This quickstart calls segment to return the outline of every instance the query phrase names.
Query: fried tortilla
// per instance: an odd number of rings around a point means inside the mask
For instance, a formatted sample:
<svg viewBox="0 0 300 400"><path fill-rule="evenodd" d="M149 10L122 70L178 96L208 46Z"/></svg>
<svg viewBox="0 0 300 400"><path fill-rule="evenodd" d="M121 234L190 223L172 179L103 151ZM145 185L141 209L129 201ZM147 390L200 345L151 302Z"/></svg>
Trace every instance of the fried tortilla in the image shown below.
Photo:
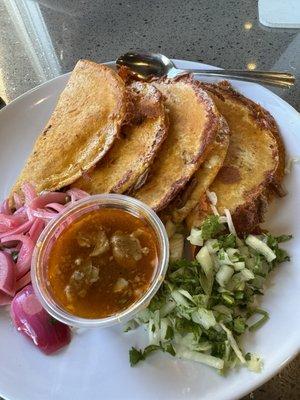
<svg viewBox="0 0 300 400"><path fill-rule="evenodd" d="M138 82L134 82L128 86L133 103L133 119L132 124L124 126L121 131L121 134L105 157L97 164L95 168L74 183L73 186L84 190L91 194L115 192L113 193L122 193L141 184L147 173L149 167L167 135L168 127L168 117L165 110L162 94L152 85L147 83Z"/></svg>
<svg viewBox="0 0 300 400"><path fill-rule="evenodd" d="M220 119L220 124L218 133L210 151L207 157L195 173L190 181L179 193L169 205L162 213L161 217L165 220L171 220L175 223L179 223L183 221L199 202L199 200L205 193L211 185L223 164L226 156L229 144L229 129L225 120L222 116Z"/></svg>
<svg viewBox="0 0 300 400"><path fill-rule="evenodd" d="M199 86L199 85L188 76L183 76L176 79L164 79L152 82L161 91L165 98L165 103L169 113L169 119L170 123L168 136L151 167L148 178L144 185L134 193L134 197L144 202L156 211L159 211L166 207L179 191L183 188L206 157L215 139L218 130L219 118L219 114L212 100Z"/></svg>
<svg viewBox="0 0 300 400"><path fill-rule="evenodd" d="M37 138L33 150L26 163L17 182L13 188L11 193L19 191L22 182L30 182L35 185L38 192L45 190L56 190L72 183L104 156L111 146L118 135L122 124L127 116L127 96L126 87L123 81L116 72L104 65L98 64L81 59L76 65L66 86L60 96L54 111L42 134Z"/></svg>
<svg viewBox="0 0 300 400"><path fill-rule="evenodd" d="M218 199L217 208L222 215L225 209L229 209L231 213L236 229L240 233L252 231L258 224L262 222L266 207L275 194L279 195L283 194L280 184L284 175L285 155L284 148L275 120L267 111L257 104L233 90L227 81L219 84L201 84L201 87L211 95L219 110L227 121L231 134L229 147L225 161L216 178L210 187L210 191L215 192ZM204 197L199 205L195 208L187 218L187 223L189 227L200 225L207 214L203 209Z"/></svg>

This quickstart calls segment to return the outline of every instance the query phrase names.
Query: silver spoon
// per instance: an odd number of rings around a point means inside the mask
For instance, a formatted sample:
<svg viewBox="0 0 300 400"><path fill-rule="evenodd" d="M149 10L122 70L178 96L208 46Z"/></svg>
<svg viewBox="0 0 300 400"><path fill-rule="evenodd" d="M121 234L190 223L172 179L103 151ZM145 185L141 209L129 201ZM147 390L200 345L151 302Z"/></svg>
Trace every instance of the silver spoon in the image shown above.
<svg viewBox="0 0 300 400"><path fill-rule="evenodd" d="M210 70L204 69L188 69L184 70L176 68L173 62L168 58L162 54L156 53L139 53L129 52L119 57L116 61L117 67L126 66L140 79L145 80L152 76L157 77L166 76L171 78L186 73L192 73L197 76L211 76L228 78L252 82L260 82L269 85L283 87L291 87L295 82L295 76L289 73L284 72L236 70L228 70L224 69L218 70L214 69Z"/></svg>

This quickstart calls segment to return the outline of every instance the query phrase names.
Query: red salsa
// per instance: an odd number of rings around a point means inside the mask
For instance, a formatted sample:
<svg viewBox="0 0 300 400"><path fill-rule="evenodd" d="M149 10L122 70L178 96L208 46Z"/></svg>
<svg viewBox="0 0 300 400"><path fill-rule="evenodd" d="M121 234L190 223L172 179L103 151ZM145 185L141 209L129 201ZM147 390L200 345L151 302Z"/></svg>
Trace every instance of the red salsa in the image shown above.
<svg viewBox="0 0 300 400"><path fill-rule="evenodd" d="M116 314L127 308L141 297L148 289L153 279L158 263L158 245L155 232L146 221L120 209L99 208L82 216L74 222L60 234L50 251L48 265L48 277L53 296L62 307L74 315L86 318L102 318Z"/></svg>

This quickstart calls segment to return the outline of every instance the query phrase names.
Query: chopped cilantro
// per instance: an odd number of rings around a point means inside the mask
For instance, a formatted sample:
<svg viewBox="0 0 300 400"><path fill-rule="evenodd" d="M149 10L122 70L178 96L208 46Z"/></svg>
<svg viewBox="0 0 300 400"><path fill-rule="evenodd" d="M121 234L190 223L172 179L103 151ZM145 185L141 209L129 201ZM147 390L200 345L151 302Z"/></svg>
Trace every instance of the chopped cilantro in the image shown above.
<svg viewBox="0 0 300 400"><path fill-rule="evenodd" d="M56 319L49 315L49 323L52 325L54 325L58 323L58 321Z"/></svg>
<svg viewBox="0 0 300 400"><path fill-rule="evenodd" d="M236 246L236 239L235 235L231 234L219 236L218 239L219 245L224 249L231 248L235 248Z"/></svg>
<svg viewBox="0 0 300 400"><path fill-rule="evenodd" d="M238 317L234 319L234 322L233 327L234 331L240 334L244 333L246 331L247 325L245 321L245 318L239 317Z"/></svg>
<svg viewBox="0 0 300 400"><path fill-rule="evenodd" d="M134 347L133 346L129 352L130 366L134 366L139 362L146 359L151 353L160 349L168 352L171 354L172 350L174 353L174 350L170 344L171 347L162 348L162 346L158 345L149 345L143 350L139 350Z"/></svg>
<svg viewBox="0 0 300 400"><path fill-rule="evenodd" d="M284 249L279 248L279 243L288 241L292 239L292 235L283 235L275 237L270 234L266 234L267 241L267 245L272 249L276 256L276 258L273 262L273 266L286 261L289 261L290 259L289 255L287 253Z"/></svg>
<svg viewBox="0 0 300 400"><path fill-rule="evenodd" d="M215 357L222 358L224 357L225 352L226 348L225 341L220 341L222 342L213 342L212 346L211 355Z"/></svg>
<svg viewBox="0 0 300 400"><path fill-rule="evenodd" d="M171 343L167 343L163 348L163 351L167 352L173 356L177 355L176 354L175 350L174 349L174 348Z"/></svg>
<svg viewBox="0 0 300 400"><path fill-rule="evenodd" d="M169 325L167 328L165 339L172 339L174 337L174 333L173 328Z"/></svg>
<svg viewBox="0 0 300 400"><path fill-rule="evenodd" d="M17 262L19 253L18 251L13 251L11 254L12 257L14 262Z"/></svg>
<svg viewBox="0 0 300 400"><path fill-rule="evenodd" d="M144 354L143 356L143 351L139 350L138 350L134 347L133 346L129 352L130 364L131 366L135 366L138 362L145 359Z"/></svg>
<svg viewBox="0 0 300 400"><path fill-rule="evenodd" d="M215 237L218 233L224 229L224 225L219 222L219 217L214 215L207 217L206 219L201 227L203 240L206 240Z"/></svg>

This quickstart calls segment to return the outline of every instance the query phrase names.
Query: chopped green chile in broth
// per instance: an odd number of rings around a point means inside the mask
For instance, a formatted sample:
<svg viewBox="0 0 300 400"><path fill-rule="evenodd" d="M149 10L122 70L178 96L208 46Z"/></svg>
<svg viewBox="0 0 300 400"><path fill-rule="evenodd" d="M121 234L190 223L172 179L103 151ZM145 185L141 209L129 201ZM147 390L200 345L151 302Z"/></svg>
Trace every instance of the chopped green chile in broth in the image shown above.
<svg viewBox="0 0 300 400"><path fill-rule="evenodd" d="M123 210L115 209L100 208L82 216L63 231L54 244L49 254L48 267L48 277L51 290L56 301L65 309L74 315L86 318L102 318L116 314L127 308L143 296L152 282L158 263L158 245L156 235L154 231L147 222Z"/></svg>

